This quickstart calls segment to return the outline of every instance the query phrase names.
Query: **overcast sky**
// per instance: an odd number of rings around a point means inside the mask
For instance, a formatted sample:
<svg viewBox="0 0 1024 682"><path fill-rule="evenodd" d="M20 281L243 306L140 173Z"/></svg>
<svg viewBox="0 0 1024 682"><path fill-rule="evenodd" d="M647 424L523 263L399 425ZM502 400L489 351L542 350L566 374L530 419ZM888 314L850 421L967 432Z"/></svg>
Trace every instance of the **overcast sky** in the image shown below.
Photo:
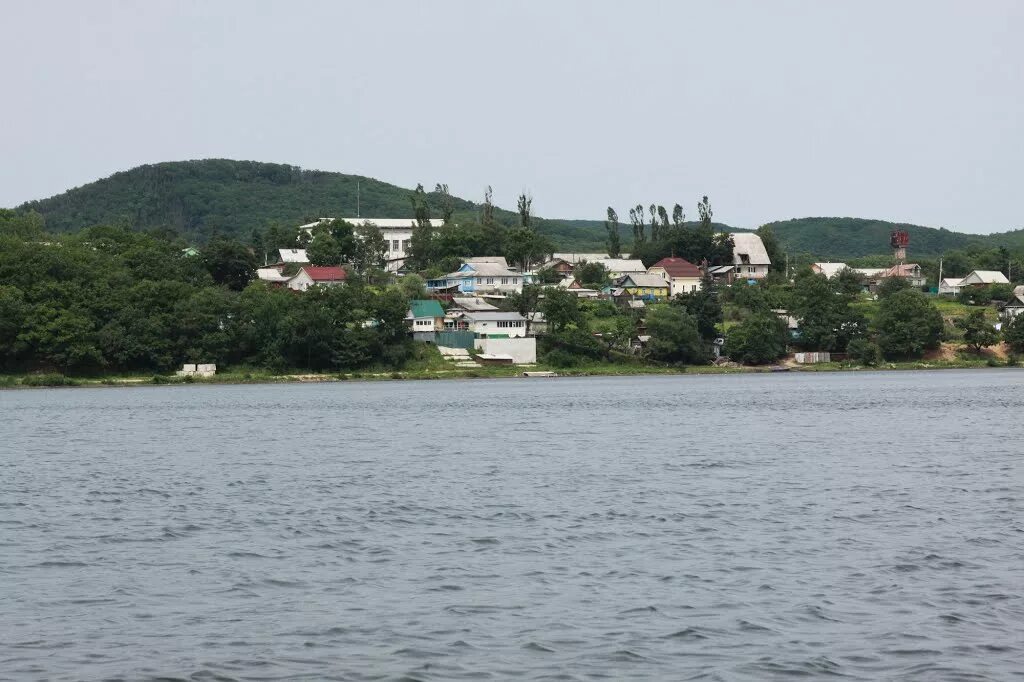
<svg viewBox="0 0 1024 682"><path fill-rule="evenodd" d="M386 2L37 1L0 4L5 36L0 42L0 206L41 198L143 163L210 157L261 160L369 176L404 186L447 182L455 194L478 201L489 183L499 204L512 208L519 190L532 192L536 214L551 217L600 218L610 203L624 216L630 205L680 202L691 217L701 194L710 194L716 220L750 228L774 219L821 215L881 218L976 232L1024 228L1024 3L1014 0L893 2L744 1L688 2L563 0Z"/></svg>

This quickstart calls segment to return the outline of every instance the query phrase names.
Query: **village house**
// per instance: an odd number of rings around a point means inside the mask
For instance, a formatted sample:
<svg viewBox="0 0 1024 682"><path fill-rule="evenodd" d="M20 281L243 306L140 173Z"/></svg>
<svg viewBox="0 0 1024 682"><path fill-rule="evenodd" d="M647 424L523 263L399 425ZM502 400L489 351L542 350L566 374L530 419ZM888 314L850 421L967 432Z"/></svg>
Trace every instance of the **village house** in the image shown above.
<svg viewBox="0 0 1024 682"><path fill-rule="evenodd" d="M444 324L445 329L460 330L467 330L473 332L477 338L509 338L526 337L526 319L517 312L485 311L483 312L466 312L458 313L453 317L446 317Z"/></svg>
<svg viewBox="0 0 1024 682"><path fill-rule="evenodd" d="M899 264L892 267L884 272L883 278L890 278L897 277L905 279L911 287L919 288L926 285L927 281L919 264L909 263L911 264Z"/></svg>
<svg viewBox="0 0 1024 682"><path fill-rule="evenodd" d="M925 286L927 281L919 264L909 263L907 264L900 264L887 268L853 268L852 270L861 276L870 291L875 292L883 281L890 278L904 278L911 287L918 288Z"/></svg>
<svg viewBox="0 0 1024 682"><path fill-rule="evenodd" d="M405 264L405 259L409 256L412 236L417 221L411 218L372 218L350 217L341 219L357 227L371 223L381 231L388 248L385 253L386 262L386 269L393 272L397 271ZM310 235L315 227L335 221L335 218L322 218L317 221L299 226ZM440 219L431 219L429 224L436 229L443 226L444 221Z"/></svg>
<svg viewBox="0 0 1024 682"><path fill-rule="evenodd" d="M1024 312L1024 296L1015 293L1011 299L1003 306L1000 312L1000 316L1004 322L1007 322Z"/></svg>
<svg viewBox="0 0 1024 682"><path fill-rule="evenodd" d="M574 294L579 298L598 298L601 293L599 290L584 288L576 278L570 276L557 284L558 288L567 290Z"/></svg>
<svg viewBox="0 0 1024 682"><path fill-rule="evenodd" d="M642 274L629 274L617 281L617 288L624 290L630 296L650 301L667 299L669 295L669 283L659 275L647 274L646 272Z"/></svg>
<svg viewBox="0 0 1024 682"><path fill-rule="evenodd" d="M841 271L847 268L846 263L839 263L826 262L822 263L811 263L811 270L816 274L825 275L828 279L832 279L839 275Z"/></svg>
<svg viewBox="0 0 1024 682"><path fill-rule="evenodd" d="M733 233L729 235L734 242L733 253L733 263L736 279L745 279L749 281L762 279L768 275L771 263L766 250L760 236L754 233Z"/></svg>
<svg viewBox="0 0 1024 682"><path fill-rule="evenodd" d="M977 287L998 284L1011 284L1006 276L1000 271L990 271L976 270L971 272L960 281L960 288Z"/></svg>
<svg viewBox="0 0 1024 682"><path fill-rule="evenodd" d="M445 311L437 300L412 300L405 319L408 326L417 340L433 340L433 333L444 329ZM416 335L429 335L429 339L423 336Z"/></svg>
<svg viewBox="0 0 1024 682"><path fill-rule="evenodd" d="M963 278L944 278L939 282L937 294L942 295L958 295L962 292L962 287L961 285Z"/></svg>
<svg viewBox="0 0 1024 682"><path fill-rule="evenodd" d="M734 265L723 265L719 266L706 266L703 271L716 284L731 284L735 278L736 269Z"/></svg>
<svg viewBox="0 0 1024 682"><path fill-rule="evenodd" d="M505 294L522 292L523 284L532 280L532 274L515 271L503 264L504 258L475 259L467 261L456 271L439 278L428 280L427 288L435 292L448 293L454 296L461 293L478 294L482 293Z"/></svg>
<svg viewBox="0 0 1024 682"><path fill-rule="evenodd" d="M679 294L696 292L702 288L702 273L697 266L682 258L674 257L666 257L651 266L646 273L650 275L656 275L664 279L669 285L669 296L675 296Z"/></svg>
<svg viewBox="0 0 1024 682"><path fill-rule="evenodd" d="M561 277L566 278L572 276L574 265L568 261L561 258L552 258L552 259L542 264L539 269L551 269Z"/></svg>
<svg viewBox="0 0 1024 682"><path fill-rule="evenodd" d="M298 272L287 281L288 288L298 291L305 291L314 286L331 286L344 284L347 274L345 270L339 266L311 266L307 265L300 268Z"/></svg>
<svg viewBox="0 0 1024 682"><path fill-rule="evenodd" d="M609 274L612 279L615 280L627 275L647 275L647 270L642 261L638 259L616 258L602 258L591 261L587 261L601 264Z"/></svg>

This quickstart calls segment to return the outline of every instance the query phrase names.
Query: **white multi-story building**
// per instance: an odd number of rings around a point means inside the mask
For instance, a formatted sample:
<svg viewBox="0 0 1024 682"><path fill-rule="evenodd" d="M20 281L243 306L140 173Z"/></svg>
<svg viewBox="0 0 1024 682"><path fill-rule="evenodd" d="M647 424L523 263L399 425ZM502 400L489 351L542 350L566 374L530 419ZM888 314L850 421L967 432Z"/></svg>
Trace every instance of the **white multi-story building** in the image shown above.
<svg viewBox="0 0 1024 682"><path fill-rule="evenodd" d="M341 219L357 227L369 223L380 229L387 244L386 258L388 271L396 271L401 268L410 252L412 234L416 223L414 219L408 218L403 219L347 217ZM332 222L335 218L322 218L318 221L300 226L304 230L311 233L314 228L322 224ZM440 219L431 219L431 224L435 229L443 226L444 221Z"/></svg>

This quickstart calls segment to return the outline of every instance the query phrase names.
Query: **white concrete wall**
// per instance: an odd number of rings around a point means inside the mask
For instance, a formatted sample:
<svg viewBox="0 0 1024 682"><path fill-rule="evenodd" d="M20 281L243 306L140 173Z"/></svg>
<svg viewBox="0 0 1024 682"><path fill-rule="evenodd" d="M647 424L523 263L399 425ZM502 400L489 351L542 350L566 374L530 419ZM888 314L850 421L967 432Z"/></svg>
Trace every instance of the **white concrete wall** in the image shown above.
<svg viewBox="0 0 1024 682"><path fill-rule="evenodd" d="M492 339L475 339L475 348L482 353L500 355L508 355L513 357L514 364L531 364L536 362L536 338L528 338Z"/></svg>

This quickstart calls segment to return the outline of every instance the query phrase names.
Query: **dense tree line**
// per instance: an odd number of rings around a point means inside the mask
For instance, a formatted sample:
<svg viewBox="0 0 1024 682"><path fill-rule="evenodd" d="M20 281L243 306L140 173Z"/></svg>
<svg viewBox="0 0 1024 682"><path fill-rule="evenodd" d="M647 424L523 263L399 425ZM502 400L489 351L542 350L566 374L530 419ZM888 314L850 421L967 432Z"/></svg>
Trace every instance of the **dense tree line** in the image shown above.
<svg viewBox="0 0 1024 682"><path fill-rule="evenodd" d="M221 366L256 366L265 368L350 369L376 364L399 366L410 350L404 324L409 294L408 286L371 287L355 275L345 286L299 292L272 288L252 279L257 259L247 246L225 238L210 241L196 257L184 253L185 242L168 234L133 231L123 227L96 227L60 237L46 233L37 214L0 213L0 361L6 371L49 369L72 373L170 371L185 362L214 362Z"/></svg>

